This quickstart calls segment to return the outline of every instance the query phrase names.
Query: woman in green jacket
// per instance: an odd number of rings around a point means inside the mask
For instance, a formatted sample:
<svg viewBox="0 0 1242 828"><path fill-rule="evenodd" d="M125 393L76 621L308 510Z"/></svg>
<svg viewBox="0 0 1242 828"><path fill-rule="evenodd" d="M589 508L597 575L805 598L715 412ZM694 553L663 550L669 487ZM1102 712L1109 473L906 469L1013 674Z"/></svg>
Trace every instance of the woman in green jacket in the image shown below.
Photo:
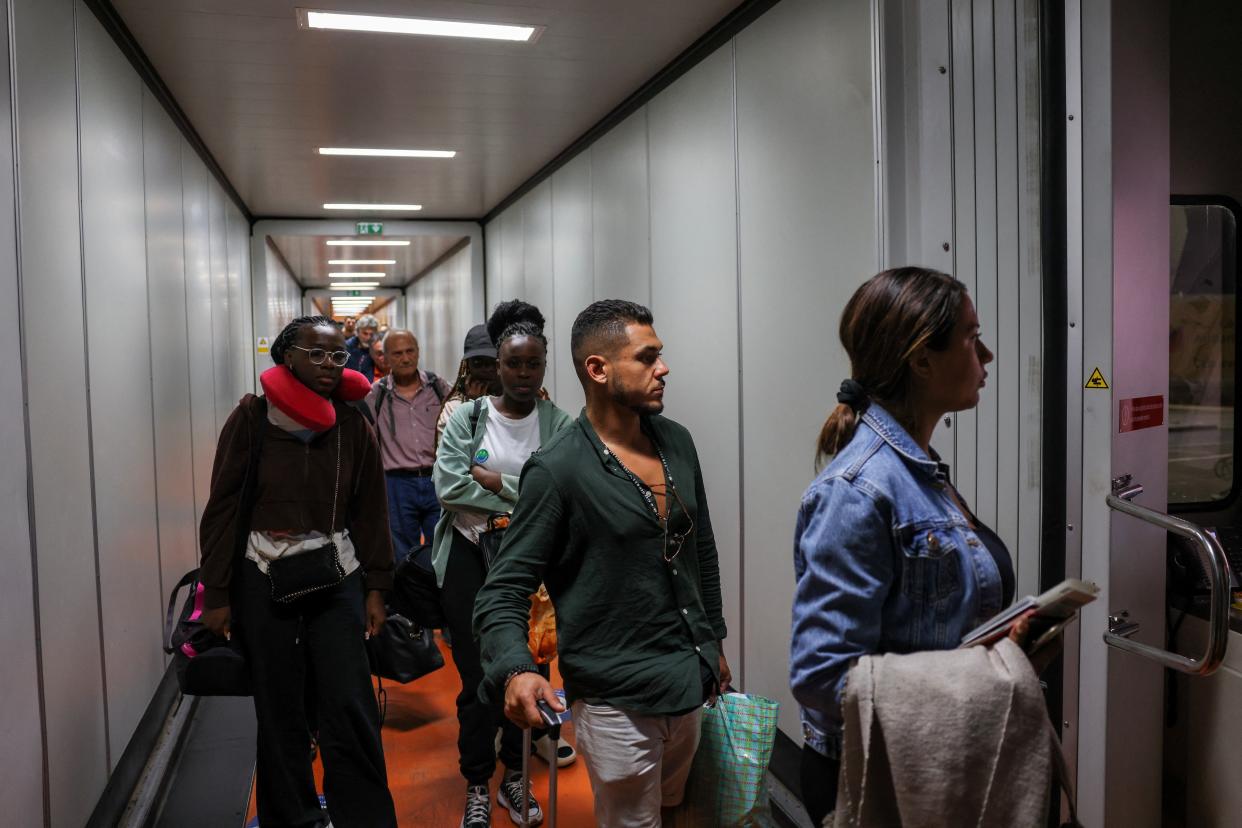
<svg viewBox="0 0 1242 828"><path fill-rule="evenodd" d="M499 756L506 768L496 799L517 823L521 818L522 731L504 718L498 705L487 705L479 699L478 690L483 677L479 651L472 632L472 609L487 572L478 543L491 515L511 513L517 501L519 476L527 458L573 420L549 401L538 399L546 368L547 341L543 333L544 319L538 308L516 299L497 306L486 326L497 346L501 393L459 406L449 419L437 451L432 481L444 510L433 537L433 563L441 592L441 601L453 643L452 656L463 685L457 700L460 769L468 784L462 828L484 828L491 825L488 784L496 765L495 728L502 727ZM542 822L542 812L533 797L529 797L531 825Z"/></svg>

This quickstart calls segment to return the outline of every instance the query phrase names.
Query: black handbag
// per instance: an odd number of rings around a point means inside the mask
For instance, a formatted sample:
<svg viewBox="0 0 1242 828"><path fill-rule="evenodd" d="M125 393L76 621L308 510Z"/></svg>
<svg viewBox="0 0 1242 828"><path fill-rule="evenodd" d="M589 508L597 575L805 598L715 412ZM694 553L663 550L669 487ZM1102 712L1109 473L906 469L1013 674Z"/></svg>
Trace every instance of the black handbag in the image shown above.
<svg viewBox="0 0 1242 828"><path fill-rule="evenodd" d="M419 626L399 613L391 613L388 617L380 633L367 639L366 646L372 674L404 684L408 683L443 667L445 662L437 644L432 629Z"/></svg>
<svg viewBox="0 0 1242 828"><path fill-rule="evenodd" d="M500 551L504 536L510 524L510 514L493 514L488 517L487 529L479 534L478 546L481 553L485 572L490 570Z"/></svg>
<svg viewBox="0 0 1242 828"><path fill-rule="evenodd" d="M339 585L346 577L335 542L330 539L323 546L291 556L277 558L268 562L267 567L272 599L279 603L290 603L304 597ZM336 447L336 478L331 522L329 526L329 539L334 532L339 491L341 460L341 429L338 424Z"/></svg>
<svg viewBox="0 0 1242 828"><path fill-rule="evenodd" d="M247 696L252 694L250 674L240 640L238 618L233 619L234 637L227 639L217 636L203 625L205 587L200 579L200 569L196 568L185 574L173 588L168 601L163 650L173 656L174 669L182 694L198 696ZM246 473L239 502L235 528L233 570L236 575L248 539L250 520L256 495L258 467L266 421L266 401L260 397L251 429ZM189 593L179 614L175 614L178 594L188 585Z"/></svg>
<svg viewBox="0 0 1242 828"><path fill-rule="evenodd" d="M408 556L397 565L394 571L394 582L390 600L396 612L412 620L421 627L433 629L443 629L448 625L440 600L440 594L432 562L432 546L425 544L411 550Z"/></svg>

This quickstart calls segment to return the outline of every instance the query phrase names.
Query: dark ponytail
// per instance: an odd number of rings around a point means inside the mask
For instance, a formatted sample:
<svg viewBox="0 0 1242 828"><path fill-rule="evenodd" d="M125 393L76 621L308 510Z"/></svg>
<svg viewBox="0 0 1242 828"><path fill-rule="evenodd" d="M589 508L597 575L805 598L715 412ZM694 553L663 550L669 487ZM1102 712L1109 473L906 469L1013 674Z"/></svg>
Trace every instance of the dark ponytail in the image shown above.
<svg viewBox="0 0 1242 828"><path fill-rule="evenodd" d="M872 401L878 401L895 414L904 409L910 394L911 376L909 360L923 346L939 351L948 346L966 291L965 285L947 274L922 267L902 267L881 272L860 286L845 306L838 333L851 362L851 377L843 383L837 396L838 402L821 429L817 443L817 465L825 458L836 454L852 440L863 414Z"/></svg>

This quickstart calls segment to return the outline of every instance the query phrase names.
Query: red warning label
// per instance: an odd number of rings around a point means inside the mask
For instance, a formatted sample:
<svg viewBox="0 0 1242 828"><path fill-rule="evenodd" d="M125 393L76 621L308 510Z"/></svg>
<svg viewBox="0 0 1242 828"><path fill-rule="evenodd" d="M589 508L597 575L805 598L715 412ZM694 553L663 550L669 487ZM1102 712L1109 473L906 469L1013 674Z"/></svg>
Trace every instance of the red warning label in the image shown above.
<svg viewBox="0 0 1242 828"><path fill-rule="evenodd" d="M1164 422L1165 401L1163 395L1120 400L1119 432L1124 433L1162 426Z"/></svg>

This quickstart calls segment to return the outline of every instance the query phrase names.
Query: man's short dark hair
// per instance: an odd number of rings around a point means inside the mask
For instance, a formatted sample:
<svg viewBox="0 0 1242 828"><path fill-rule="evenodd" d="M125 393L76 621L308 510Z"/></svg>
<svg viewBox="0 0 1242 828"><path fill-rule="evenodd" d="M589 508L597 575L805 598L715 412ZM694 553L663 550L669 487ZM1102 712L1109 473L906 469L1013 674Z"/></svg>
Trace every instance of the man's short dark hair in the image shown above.
<svg viewBox="0 0 1242 828"><path fill-rule="evenodd" d="M626 326L630 324L651 325L654 320L649 309L639 304L625 300L609 299L594 302L581 312L574 321L571 332L571 352L576 370L581 378L584 371L584 361L590 354L611 354L624 337Z"/></svg>

